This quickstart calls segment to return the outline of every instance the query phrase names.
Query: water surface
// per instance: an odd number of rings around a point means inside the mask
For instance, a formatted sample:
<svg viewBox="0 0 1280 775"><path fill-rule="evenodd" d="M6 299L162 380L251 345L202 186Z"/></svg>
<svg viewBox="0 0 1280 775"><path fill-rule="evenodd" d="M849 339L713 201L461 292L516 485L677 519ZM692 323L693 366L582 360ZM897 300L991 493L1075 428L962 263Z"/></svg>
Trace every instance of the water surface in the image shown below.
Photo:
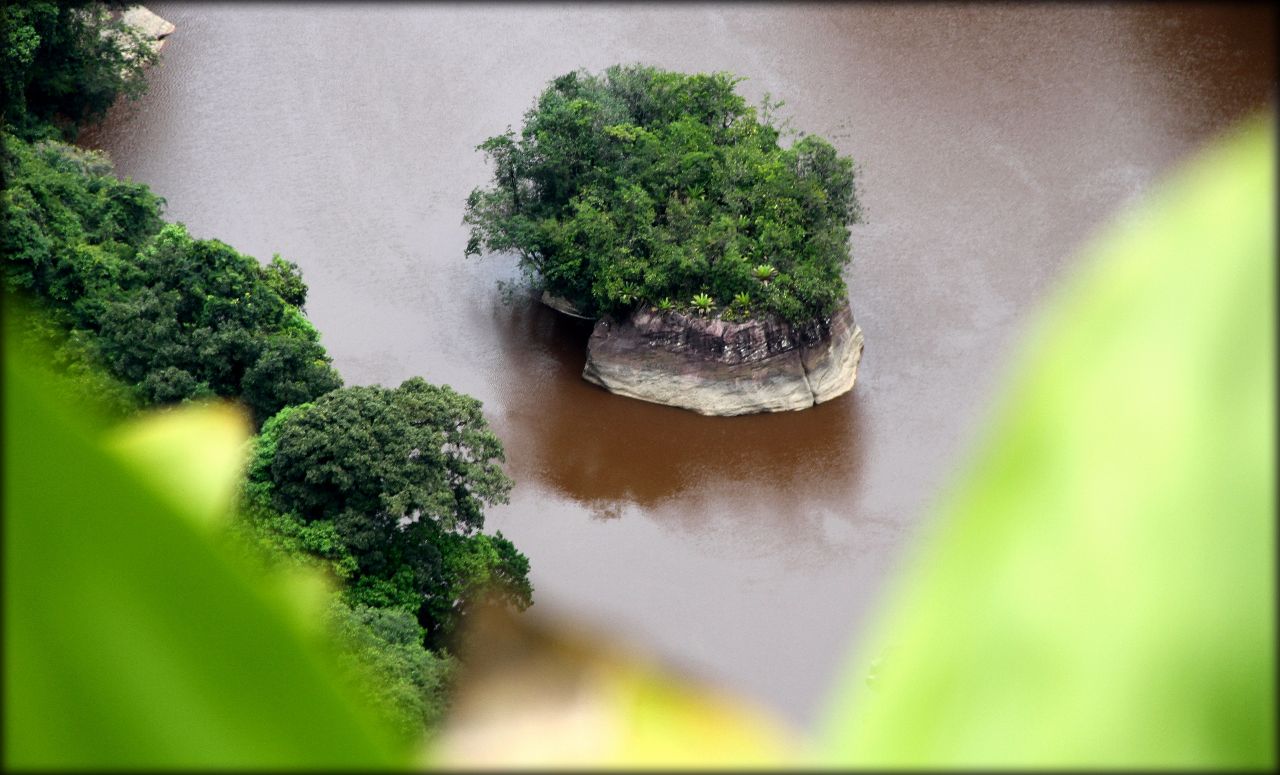
<svg viewBox="0 0 1280 775"><path fill-rule="evenodd" d="M928 513L976 438L1033 313L1099 226L1205 141L1274 97L1274 13L1260 7L1005 5L385 5L155 4L152 8L177 25L142 101L121 107L83 142L109 151L120 173L147 183L168 200L168 216L266 261L275 252L299 263L311 289L307 310L347 384L395 384L416 374L476 395L507 446L514 498L487 518L530 556L537 609L566 613L620 633L683 669L730 686L801 724L812 724L834 676ZM804 413L711 419L611 395L580 380L587 329L521 297L505 300L496 283L517 277L509 259L464 260L463 200L490 173L475 145L520 120L547 80L574 68L635 61L685 71L727 70L746 77L744 94L781 96L795 128L827 137L860 164L866 223L853 228L852 303L867 345L854 392Z"/></svg>

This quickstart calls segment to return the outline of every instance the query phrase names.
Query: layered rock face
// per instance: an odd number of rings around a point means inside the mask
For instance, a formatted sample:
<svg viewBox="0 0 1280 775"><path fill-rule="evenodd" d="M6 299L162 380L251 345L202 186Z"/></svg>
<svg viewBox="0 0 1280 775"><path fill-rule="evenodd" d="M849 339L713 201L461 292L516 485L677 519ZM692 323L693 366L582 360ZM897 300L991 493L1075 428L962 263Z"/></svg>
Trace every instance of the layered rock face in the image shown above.
<svg viewBox="0 0 1280 775"><path fill-rule="evenodd" d="M673 312L659 313L644 308L623 321L607 316L598 321L589 341L584 378L620 395L684 408L708 415L730 415L803 409L841 395L853 388L864 340L847 303L830 318L798 328L779 321L730 322Z"/></svg>

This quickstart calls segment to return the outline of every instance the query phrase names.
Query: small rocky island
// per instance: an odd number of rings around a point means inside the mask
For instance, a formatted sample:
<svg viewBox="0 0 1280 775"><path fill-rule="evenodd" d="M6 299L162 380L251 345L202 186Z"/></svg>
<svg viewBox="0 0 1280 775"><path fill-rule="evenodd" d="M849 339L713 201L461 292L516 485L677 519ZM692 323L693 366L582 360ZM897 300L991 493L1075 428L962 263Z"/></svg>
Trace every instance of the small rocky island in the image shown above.
<svg viewBox="0 0 1280 775"><path fill-rule="evenodd" d="M849 225L859 220L852 161L817 136L802 136L783 149L768 99L759 111L734 92L739 79L725 73L686 75L637 65L610 67L600 76L578 71L554 79L527 114L520 138L510 130L479 145L495 165L494 186L471 193L464 220L472 228L467 253L516 252L531 282L543 289L542 302L565 315L594 320L583 377L617 394L715 416L804 409L847 393L855 383L864 335L854 320L841 270L848 264Z"/></svg>
<svg viewBox="0 0 1280 775"><path fill-rule="evenodd" d="M842 395L853 388L862 351L863 335L846 304L832 316L799 328L780 321L729 322L673 312L639 311L619 321L608 315L597 323L589 341L584 378L615 393L639 399L689 409L702 414L721 416L804 409Z"/></svg>

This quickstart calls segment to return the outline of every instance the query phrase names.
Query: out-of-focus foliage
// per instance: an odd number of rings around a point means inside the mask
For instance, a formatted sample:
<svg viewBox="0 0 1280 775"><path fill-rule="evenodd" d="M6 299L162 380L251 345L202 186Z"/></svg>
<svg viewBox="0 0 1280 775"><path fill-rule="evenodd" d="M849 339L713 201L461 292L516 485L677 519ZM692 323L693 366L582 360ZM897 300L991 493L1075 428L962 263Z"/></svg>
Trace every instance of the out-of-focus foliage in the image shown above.
<svg viewBox="0 0 1280 775"><path fill-rule="evenodd" d="M0 5L0 127L28 139L44 137L74 137L80 126L101 118L120 95L136 97L144 91L143 67L156 62L157 54L141 33L111 18L111 11L125 8L129 2L90 2L86 0L19 0Z"/></svg>
<svg viewBox="0 0 1280 775"><path fill-rule="evenodd" d="M231 515L230 505L241 480L246 461L243 418L224 404L202 403L183 413L157 412L136 416L106 439L106 448L124 464L148 480L156 494L168 499L175 507L209 525L223 526ZM192 437L200 437L202 444L191 444ZM164 476L153 475L155 471L167 472Z"/></svg>
<svg viewBox="0 0 1280 775"><path fill-rule="evenodd" d="M323 545L322 552L349 581L348 595L353 603L404 609L418 617L432 646L443 646L474 595L496 595L523 610L532 602L527 560L502 536L481 535L484 505L505 502L511 483L498 465L504 458L501 442L487 427L478 400L412 377L397 388L355 387L333 391L310 403L287 408L266 423L256 445L246 488L251 509L276 521L279 531L313 541L319 534L336 537L338 546Z"/></svg>
<svg viewBox="0 0 1280 775"><path fill-rule="evenodd" d="M265 268L218 241L192 239L180 225L166 225L159 216L163 201L141 185L117 180L104 156L51 141L32 145L6 135L12 175L3 194L5 230L0 235L6 290L17 294L6 301L28 313L6 314L5 324L19 342L44 351L59 373L49 386L56 396L111 418L123 418L141 407L218 396L238 398L251 408L256 422L317 398L342 384L318 341L320 335L301 313L307 290L296 265L277 256ZM484 425L478 402L417 380L424 413L413 420L438 423L437 454L414 461L406 448L404 466L415 466L453 502L466 522L465 536L434 528L432 541L414 547L414 535L389 534L400 539L393 550L432 558L429 574L389 573L382 579L358 571L378 564L387 546L350 544L330 520L309 520L275 511L268 498L250 498L230 528L266 567L317 569L353 586L341 594L362 612L361 603L405 608L384 613L414 621L416 644L381 637L368 616L329 616L341 676L377 705L381 725L405 744L419 740L437 722L446 705L453 660L445 652L426 649L416 613L429 619L433 646L439 646L465 610L465 601L499 591L523 608L531 603L527 560L504 537L478 534L482 503L467 492L504 495L511 483L482 454L501 456L501 446ZM358 502L375 471L353 470L359 477L323 494ZM179 479L174 495L187 511L201 510L192 488L198 479ZM168 449L154 438L148 447L168 466L184 461L180 449ZM351 434L376 433L381 425L347 426ZM145 455L131 455L144 470L153 461ZM419 438L430 431L415 428L408 437ZM447 443L458 450L450 457L442 452Z"/></svg>
<svg viewBox="0 0 1280 775"><path fill-rule="evenodd" d="M355 572L356 562L329 520L305 522L262 505L260 500L244 504L242 513L231 524L231 535L239 550L244 552L268 573L282 569L301 569L323 575L341 588L334 592L323 617L342 668L336 674L375 709L380 726L404 744L417 744L435 732L449 704L456 659L442 649L432 650L424 647L425 634L412 612L396 607L376 607L350 602L351 595L345 584Z"/></svg>
<svg viewBox="0 0 1280 775"><path fill-rule="evenodd" d="M796 763L848 767L1010 767L1275 768L1275 330L1275 124L1257 121L1208 152L1095 245L1082 273L1044 317L988 442L943 509L867 652L834 696L817 757ZM647 677L627 691L601 662L608 650L597 643L566 659L544 644L512 644L492 637L479 642L500 653L497 676L467 677L432 761L454 766L680 765L740 764L752 749L737 738L750 723L704 707L701 747L681 736L697 726L690 718L633 747L645 728L635 697L666 678ZM771 739L757 727L753 741Z"/></svg>
<svg viewBox="0 0 1280 775"><path fill-rule="evenodd" d="M469 622L461 649L462 660L457 695L441 733L424 765L448 769L717 767L782 769L809 761L800 738L762 708L687 676L674 673L650 656L613 636L604 636L562 620L541 620L530 614L517 617L498 607L481 607Z"/></svg>
<svg viewBox="0 0 1280 775"><path fill-rule="evenodd" d="M137 411L141 404L134 387L108 374L97 360L97 353L91 338L82 330L71 330L67 325L58 323L55 315L36 313L29 299L6 294L3 307L5 329L19 342L43 353L56 376L48 386L66 403L80 406L98 420L121 419Z"/></svg>
<svg viewBox="0 0 1280 775"><path fill-rule="evenodd" d="M448 700L457 660L445 652L434 652L423 647L423 631L411 613L396 608L377 608L361 605L352 606L335 597L329 610L328 620L345 667L341 675L377 714L379 725L406 743L417 743L438 729L448 709Z"/></svg>
<svg viewBox="0 0 1280 775"><path fill-rule="evenodd" d="M108 435L83 421L78 411L62 402L33 357L7 336L4 351L4 764L7 768L344 767L391 766L405 754L337 678L343 670L318 626L323 611L307 609L305 579L253 577L238 556L214 542L209 515L227 512L235 495L247 422L240 413L225 407L191 407L144 420L142 425Z"/></svg>
<svg viewBox="0 0 1280 775"><path fill-rule="evenodd" d="M259 423L288 405L307 401L341 385L314 328L291 301L305 302L306 289L295 265L278 258L265 267L216 240L193 240L181 225L165 225L159 216L163 201L142 185L116 179L103 155L54 142L31 145L7 136L4 143L14 162L9 187L3 192L3 233L0 244L6 288L33 298L66 333L81 359L101 365L132 392L122 405L154 405L215 396L243 399Z"/></svg>
<svg viewBox="0 0 1280 775"><path fill-rule="evenodd" d="M468 199L465 220L471 227L468 255L484 250L519 253L523 265L552 293L566 299L588 315L624 312L644 301L687 300L704 291L722 308L740 293L749 296L752 308L801 323L829 314L847 298L841 271L849 261L847 226L859 217L852 162L819 137L806 135L784 150L768 113L780 104L765 103L764 117L733 90L739 80L725 73L688 75L639 66L613 66L598 77L578 70L554 79L527 114L519 139L510 130L479 145L496 167L492 188L475 190ZM760 281L752 270L763 263L777 268L769 281Z"/></svg>
<svg viewBox="0 0 1280 775"><path fill-rule="evenodd" d="M1088 273L1077 278L1029 342L1029 357L986 445L951 498L886 615L870 653L880 660L871 685L865 663L851 670L826 734L835 763L877 767L1275 767L1275 124L1255 121L1244 132L1203 156L1092 249Z"/></svg>

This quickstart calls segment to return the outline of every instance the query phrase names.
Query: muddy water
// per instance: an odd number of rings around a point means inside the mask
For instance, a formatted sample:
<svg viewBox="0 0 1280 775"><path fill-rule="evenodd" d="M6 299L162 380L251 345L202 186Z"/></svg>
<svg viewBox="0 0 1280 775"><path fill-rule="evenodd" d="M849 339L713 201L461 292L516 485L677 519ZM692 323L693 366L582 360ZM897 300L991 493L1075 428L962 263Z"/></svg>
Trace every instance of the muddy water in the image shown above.
<svg viewBox="0 0 1280 775"><path fill-rule="evenodd" d="M476 395L507 444L510 471L519 482L511 503L488 517L530 556L539 610L568 614L616 631L695 674L726 684L804 725L815 720L830 682L928 512L978 433L1031 315L1096 228L1200 144L1253 108L1274 103L1274 17L1262 8L1207 11L1189 7L858 5L467 6L396 4L380 6L157 3L153 8L178 25L143 101L117 111L84 141L109 150L119 169L168 198L168 216L265 260L277 252L299 263L312 290L307 308L348 384L394 384L416 373ZM800 414L710 419L613 396L580 380L587 329L523 298L505 299L496 284L516 277L508 259L464 260L463 200L489 173L474 145L519 120L547 79L571 69L634 61L689 71L728 70L746 77L745 94L782 96L796 128L828 137L859 162L868 222L853 229L852 301L867 342L859 383L850 395Z"/></svg>

